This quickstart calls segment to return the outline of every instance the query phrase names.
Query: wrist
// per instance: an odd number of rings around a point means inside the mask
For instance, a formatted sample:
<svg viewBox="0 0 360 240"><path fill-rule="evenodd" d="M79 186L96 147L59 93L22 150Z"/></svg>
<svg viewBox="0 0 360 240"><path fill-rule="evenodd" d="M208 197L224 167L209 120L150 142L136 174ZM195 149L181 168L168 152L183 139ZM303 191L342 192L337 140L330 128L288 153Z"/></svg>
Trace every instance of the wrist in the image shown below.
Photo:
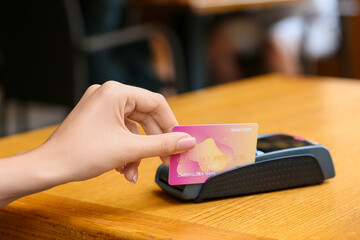
<svg viewBox="0 0 360 240"><path fill-rule="evenodd" d="M10 202L27 195L49 189L60 184L65 183L62 176L61 171L58 171L56 162L49 159L49 153L41 147L27 152L22 153L6 158L0 160L0 207Z"/></svg>
<svg viewBox="0 0 360 240"><path fill-rule="evenodd" d="M45 142L45 144L37 148L30 152L28 158L35 162L36 169L33 169L34 173L34 177L42 188L44 188L40 190L45 190L69 182L67 177L68 171L60 158L61 155L54 149L53 150L51 146L47 146Z"/></svg>

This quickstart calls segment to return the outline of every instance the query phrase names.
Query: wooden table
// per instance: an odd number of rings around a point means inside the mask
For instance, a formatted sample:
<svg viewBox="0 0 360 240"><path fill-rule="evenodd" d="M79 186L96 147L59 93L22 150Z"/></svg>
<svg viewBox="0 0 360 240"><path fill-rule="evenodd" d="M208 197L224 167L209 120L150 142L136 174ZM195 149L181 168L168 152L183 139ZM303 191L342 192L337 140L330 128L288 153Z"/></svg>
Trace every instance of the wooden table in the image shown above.
<svg viewBox="0 0 360 240"><path fill-rule="evenodd" d="M336 177L319 185L200 203L181 202L165 194L154 182L155 172L161 161L156 158L143 160L139 170L139 182L134 185L129 184L117 172L112 171L92 180L71 183L15 201L0 210L0 239L207 239L360 239L360 150L359 146L360 132L360 81L354 80L323 78L291 78L278 75L269 75L252 79L244 80L168 99L175 114L181 124L197 124L255 122L259 123L260 133L269 133L280 132L298 135L312 139L328 147L332 155L336 170ZM54 131L55 126L6 138L0 140L1 157L38 146Z"/></svg>

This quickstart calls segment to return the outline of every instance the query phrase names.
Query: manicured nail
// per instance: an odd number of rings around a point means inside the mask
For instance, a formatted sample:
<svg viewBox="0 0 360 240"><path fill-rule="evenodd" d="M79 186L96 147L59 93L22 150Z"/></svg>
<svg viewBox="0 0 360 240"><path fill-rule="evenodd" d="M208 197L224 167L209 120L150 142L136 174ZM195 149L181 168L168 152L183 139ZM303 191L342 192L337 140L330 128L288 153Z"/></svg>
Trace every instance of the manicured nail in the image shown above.
<svg viewBox="0 0 360 240"><path fill-rule="evenodd" d="M183 151L188 150L194 147L195 147L196 143L196 139L193 137L185 137L187 138L183 138L178 141L177 146L177 150L179 151Z"/></svg>
<svg viewBox="0 0 360 240"><path fill-rule="evenodd" d="M137 182L138 176L138 172L139 171L135 170L135 173L131 182L131 184L135 184Z"/></svg>

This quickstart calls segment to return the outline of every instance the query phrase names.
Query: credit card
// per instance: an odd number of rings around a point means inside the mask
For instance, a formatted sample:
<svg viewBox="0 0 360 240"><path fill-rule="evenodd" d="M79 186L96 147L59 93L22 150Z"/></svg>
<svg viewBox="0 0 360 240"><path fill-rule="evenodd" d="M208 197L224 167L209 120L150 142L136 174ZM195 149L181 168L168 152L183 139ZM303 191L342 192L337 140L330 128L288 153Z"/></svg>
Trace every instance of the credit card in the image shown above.
<svg viewBox="0 0 360 240"><path fill-rule="evenodd" d="M258 130L258 125L255 123L241 123L239 124L226 124L204 125L198 125L176 126L173 128L173 132L184 132L196 138L197 144L194 148L184 153L172 155L170 160L169 175L168 181L170 185L179 185L204 183L208 178L217 174L234 168L240 166L249 164L255 162L256 147Z"/></svg>

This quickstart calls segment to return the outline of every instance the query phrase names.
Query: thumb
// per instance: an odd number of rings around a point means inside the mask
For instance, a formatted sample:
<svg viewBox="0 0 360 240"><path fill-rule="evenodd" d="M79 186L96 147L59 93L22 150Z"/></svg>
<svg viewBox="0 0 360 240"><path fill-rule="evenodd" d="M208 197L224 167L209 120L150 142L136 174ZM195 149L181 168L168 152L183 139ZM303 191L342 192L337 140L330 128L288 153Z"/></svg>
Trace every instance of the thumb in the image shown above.
<svg viewBox="0 0 360 240"><path fill-rule="evenodd" d="M143 158L159 156L166 156L179 153L184 152L193 148L196 144L196 139L185 133L177 132L173 132L171 133L167 133L155 135L137 135L138 139L138 147L142 150L138 153L140 154L139 158Z"/></svg>

